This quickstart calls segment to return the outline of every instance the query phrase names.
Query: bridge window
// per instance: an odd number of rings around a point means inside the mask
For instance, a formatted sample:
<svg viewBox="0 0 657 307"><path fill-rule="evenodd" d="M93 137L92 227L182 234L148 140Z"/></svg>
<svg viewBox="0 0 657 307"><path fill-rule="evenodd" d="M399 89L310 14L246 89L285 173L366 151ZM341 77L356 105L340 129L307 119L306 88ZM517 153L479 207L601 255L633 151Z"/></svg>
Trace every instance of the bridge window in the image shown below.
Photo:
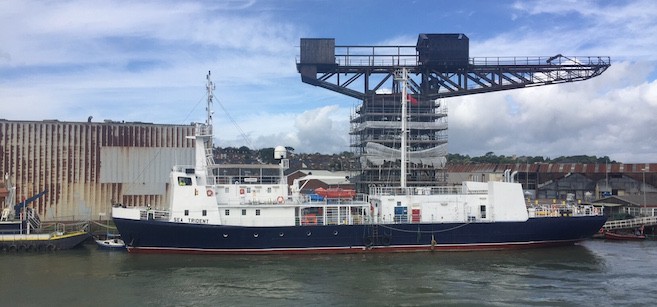
<svg viewBox="0 0 657 307"><path fill-rule="evenodd" d="M481 205L480 208L480 215L482 219L485 219L486 217L486 207L485 205Z"/></svg>
<svg viewBox="0 0 657 307"><path fill-rule="evenodd" d="M247 210L246 209L242 209L242 215L245 216L247 212Z"/></svg>
<svg viewBox="0 0 657 307"><path fill-rule="evenodd" d="M181 186L188 186L192 184L192 179L189 177L178 177L178 184Z"/></svg>
<svg viewBox="0 0 657 307"><path fill-rule="evenodd" d="M207 210L202 210L202 216L207 216Z"/></svg>
<svg viewBox="0 0 657 307"><path fill-rule="evenodd" d="M189 210L184 210L184 215L187 216L189 215Z"/></svg>
<svg viewBox="0 0 657 307"><path fill-rule="evenodd" d="M256 216L259 216L260 214L260 209L256 209Z"/></svg>
<svg viewBox="0 0 657 307"><path fill-rule="evenodd" d="M225 215L228 216L230 215L230 210L228 209L225 210Z"/></svg>

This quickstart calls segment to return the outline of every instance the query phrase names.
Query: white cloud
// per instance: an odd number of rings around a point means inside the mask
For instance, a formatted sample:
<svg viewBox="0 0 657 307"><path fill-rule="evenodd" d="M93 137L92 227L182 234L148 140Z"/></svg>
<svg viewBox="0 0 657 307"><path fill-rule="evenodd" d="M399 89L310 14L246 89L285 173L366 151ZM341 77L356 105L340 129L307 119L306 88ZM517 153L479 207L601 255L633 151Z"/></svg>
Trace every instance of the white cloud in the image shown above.
<svg viewBox="0 0 657 307"><path fill-rule="evenodd" d="M291 113L278 113L274 114L264 113L255 113L247 117L236 127L226 120L222 120L219 125L215 127L215 131L219 131L217 146L225 147L229 146L238 147L248 144L253 148L261 148L274 147L279 145L293 147L299 153L311 153L318 152L325 153L349 151L349 141L348 137L349 127L349 110L335 105L329 105L305 111L299 114ZM248 137L248 142L243 138L241 131ZM218 115L223 117L224 113Z"/></svg>
<svg viewBox="0 0 657 307"><path fill-rule="evenodd" d="M654 103L657 83L626 84L618 81L632 72L650 71L639 64L619 63L601 76L583 82L464 97L449 102L450 112L450 151L478 155L491 151L498 154L513 155L539 155L551 157L562 155L576 155L580 154L606 156L626 162L643 162L639 159L651 157L657 144L657 138L650 130L657 125L657 120L652 114L657 114L657 107Z"/></svg>
<svg viewBox="0 0 657 307"><path fill-rule="evenodd" d="M205 73L211 69L217 88L216 94L255 147L292 146L299 152L338 152L348 150L349 117L354 100L324 89L301 83L294 64L300 38L329 34L339 42L343 37L377 45L414 45L418 32L431 33L435 28L435 20L415 18L402 25L392 23L373 10L369 16L359 16L358 25L374 25L370 31L356 34L353 28L342 29L355 23L327 23L333 12L313 11L314 7L333 8L329 5L301 2L215 1L53 1L0 1L0 28L9 30L0 31L0 117L15 120L53 119L83 121L91 114L95 120L107 119L175 124L203 120ZM450 110L450 152L479 155L488 152L552 156L574 154L606 155L624 162L652 161L657 142L651 131L657 124L653 118L657 107L656 55L657 45L657 1L640 0L619 2L581 1L518 1L509 6L507 20L497 19L486 28L475 28L473 18L443 31L466 33L470 38L470 56L550 56L559 53L570 56L611 56L613 65L604 75L582 82L477 95L448 99ZM239 132L216 106L215 126L223 133L217 136L219 144L241 146L246 144ZM487 5L500 5L484 3L470 8L456 5L442 17L447 21L453 12L486 19ZM426 5L408 6L410 16L424 16ZM376 2L368 11L397 2ZM30 106L33 111L27 112L17 106Z"/></svg>

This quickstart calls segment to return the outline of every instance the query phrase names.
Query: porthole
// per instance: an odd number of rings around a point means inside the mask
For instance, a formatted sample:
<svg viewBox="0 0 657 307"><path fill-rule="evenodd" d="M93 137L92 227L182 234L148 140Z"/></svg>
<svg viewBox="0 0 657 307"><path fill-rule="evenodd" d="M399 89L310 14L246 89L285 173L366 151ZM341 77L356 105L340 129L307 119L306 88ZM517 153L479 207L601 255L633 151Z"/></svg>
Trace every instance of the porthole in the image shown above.
<svg viewBox="0 0 657 307"><path fill-rule="evenodd" d="M226 238L230 235L227 234L223 234L223 237Z"/></svg>
<svg viewBox="0 0 657 307"><path fill-rule="evenodd" d="M284 235L283 231L282 233L281 231L279 234L280 237L283 237Z"/></svg>
<svg viewBox="0 0 657 307"><path fill-rule="evenodd" d="M307 236L311 236L311 232L309 230L307 233Z"/></svg>
<svg viewBox="0 0 657 307"><path fill-rule="evenodd" d="M333 233L334 236L337 236L338 235L338 231L336 229Z"/></svg>
<svg viewBox="0 0 657 307"><path fill-rule="evenodd" d="M258 233L254 233L253 237L254 236L256 238L260 235Z"/></svg>

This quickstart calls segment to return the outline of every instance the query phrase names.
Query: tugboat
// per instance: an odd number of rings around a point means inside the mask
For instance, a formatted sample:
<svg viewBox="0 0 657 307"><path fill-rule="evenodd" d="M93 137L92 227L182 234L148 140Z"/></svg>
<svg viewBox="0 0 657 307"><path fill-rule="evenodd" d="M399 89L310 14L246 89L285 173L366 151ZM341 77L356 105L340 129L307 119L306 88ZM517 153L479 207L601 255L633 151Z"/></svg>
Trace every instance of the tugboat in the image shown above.
<svg viewBox="0 0 657 307"><path fill-rule="evenodd" d="M0 221L0 250L5 251L50 251L68 249L78 246L90 236L88 229L88 222L71 224L57 223L49 225L43 225L37 212L31 207L31 203L44 195L47 191L43 191L19 203L15 203L16 188L12 185L9 175L5 174L4 181L0 181L0 204L2 205Z"/></svg>
<svg viewBox="0 0 657 307"><path fill-rule="evenodd" d="M147 206L129 207L119 206L112 209L113 220L130 253L247 254L320 253L359 253L409 251L439 251L490 250L567 245L589 238L602 227L607 219L598 211L573 208L571 214L539 216L527 210L521 184L513 182L513 174L506 172L505 181L475 182L463 182L462 187L406 187L404 177L400 187L373 187L368 193L331 198L328 194L320 200L302 194L299 184L304 178L297 179L291 187L289 196L285 170L290 165L285 147L277 146L273 153L279 165L215 165L211 155L212 143L212 115L211 108L214 86L208 73L207 80L208 101L207 106L208 115L205 124L196 124L194 137L196 157L194 166L174 166L169 178L168 207L157 209ZM406 107L406 70L401 79L403 111ZM402 146L404 142L406 133L402 133ZM405 155L401 154L403 166Z"/></svg>

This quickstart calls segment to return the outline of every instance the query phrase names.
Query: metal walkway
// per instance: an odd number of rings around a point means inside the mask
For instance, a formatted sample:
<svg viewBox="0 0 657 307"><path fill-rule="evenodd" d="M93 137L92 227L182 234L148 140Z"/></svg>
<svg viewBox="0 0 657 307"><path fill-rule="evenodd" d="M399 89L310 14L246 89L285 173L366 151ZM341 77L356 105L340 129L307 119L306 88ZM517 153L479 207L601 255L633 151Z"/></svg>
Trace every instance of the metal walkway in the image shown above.
<svg viewBox="0 0 657 307"><path fill-rule="evenodd" d="M603 228L606 230L619 229L634 228L642 226L650 226L657 225L657 216L652 216L648 217L644 217L631 219L618 220L608 221L604 224Z"/></svg>

